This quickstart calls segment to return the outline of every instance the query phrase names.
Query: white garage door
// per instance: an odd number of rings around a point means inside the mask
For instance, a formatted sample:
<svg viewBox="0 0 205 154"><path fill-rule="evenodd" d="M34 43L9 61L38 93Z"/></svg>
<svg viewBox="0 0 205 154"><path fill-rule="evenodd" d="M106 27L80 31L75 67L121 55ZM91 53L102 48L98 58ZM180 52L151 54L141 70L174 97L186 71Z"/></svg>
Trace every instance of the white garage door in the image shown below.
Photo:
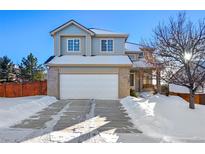
<svg viewBox="0 0 205 154"><path fill-rule="evenodd" d="M63 99L118 99L118 75L116 74L69 74L61 74L60 77L60 98Z"/></svg>

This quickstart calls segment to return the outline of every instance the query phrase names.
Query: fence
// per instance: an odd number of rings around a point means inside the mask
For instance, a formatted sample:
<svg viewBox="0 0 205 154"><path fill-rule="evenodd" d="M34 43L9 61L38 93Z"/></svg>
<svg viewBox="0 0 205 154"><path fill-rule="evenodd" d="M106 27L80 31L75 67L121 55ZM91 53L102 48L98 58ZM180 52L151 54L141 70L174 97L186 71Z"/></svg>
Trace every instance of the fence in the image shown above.
<svg viewBox="0 0 205 154"><path fill-rule="evenodd" d="M20 83L4 83L0 84L0 97L21 97L26 96L43 95L47 95L47 81L38 81L34 82Z"/></svg>
<svg viewBox="0 0 205 154"><path fill-rule="evenodd" d="M203 93L199 94L201 93L199 93L195 95L195 103L197 104L201 104L205 105L205 94ZM181 97L187 101L189 102L189 94L185 93L176 93L170 92L170 95L180 96Z"/></svg>

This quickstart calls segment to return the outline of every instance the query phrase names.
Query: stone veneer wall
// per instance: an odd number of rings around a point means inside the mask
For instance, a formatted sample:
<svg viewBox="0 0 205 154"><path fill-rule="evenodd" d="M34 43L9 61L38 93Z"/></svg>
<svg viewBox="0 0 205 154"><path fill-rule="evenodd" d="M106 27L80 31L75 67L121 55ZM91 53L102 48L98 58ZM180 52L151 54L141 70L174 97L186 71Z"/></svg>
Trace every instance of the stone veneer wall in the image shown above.
<svg viewBox="0 0 205 154"><path fill-rule="evenodd" d="M47 92L49 96L56 96L54 97L59 98L59 88L58 90L59 86L59 69L55 67L50 67L48 70L48 77L49 75L47 82Z"/></svg>
<svg viewBox="0 0 205 154"><path fill-rule="evenodd" d="M126 67L125 68L121 67L123 68L119 68L119 98L122 98L130 95L130 83L129 79L130 81L129 77L130 73L130 68Z"/></svg>

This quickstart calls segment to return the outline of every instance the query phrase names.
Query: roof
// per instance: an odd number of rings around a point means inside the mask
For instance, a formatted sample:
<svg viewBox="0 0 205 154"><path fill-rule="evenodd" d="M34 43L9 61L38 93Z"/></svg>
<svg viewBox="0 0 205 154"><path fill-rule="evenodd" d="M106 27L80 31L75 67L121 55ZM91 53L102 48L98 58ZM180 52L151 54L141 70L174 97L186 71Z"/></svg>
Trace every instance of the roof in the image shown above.
<svg viewBox="0 0 205 154"><path fill-rule="evenodd" d="M56 28L54 30L50 31L50 34L53 35L57 32L70 25L73 24L82 29L90 34L92 35L90 36L97 35L103 36L107 35L106 36L108 35L122 37L126 37L127 39L128 35L129 34L121 33L114 32L107 30L95 28L88 28L84 26L72 19Z"/></svg>
<svg viewBox="0 0 205 154"><path fill-rule="evenodd" d="M154 65L153 65L149 63L144 59L140 59L138 60L133 62L133 68L154 68Z"/></svg>
<svg viewBox="0 0 205 154"><path fill-rule="evenodd" d="M72 55L64 55L59 57L57 56L52 59L47 65L51 66L62 65L82 65L80 66L87 65L121 65L132 65L132 63L128 57L129 56L124 55L112 56L90 56Z"/></svg>
<svg viewBox="0 0 205 154"><path fill-rule="evenodd" d="M126 51L131 52L142 52L140 48L140 45L135 43L127 42L125 44L125 51L128 52Z"/></svg>
<svg viewBox="0 0 205 154"><path fill-rule="evenodd" d="M86 31L92 35L94 35L94 33L90 30L84 26L72 19L73 20L70 20L67 22L63 24L51 31L50 32L51 36L52 35L64 28L70 25L71 24L73 24L79 27L85 31Z"/></svg>
<svg viewBox="0 0 205 154"><path fill-rule="evenodd" d="M127 35L128 37L128 34L117 32L115 32L108 30L96 28L89 28L89 30L93 31L95 34L100 35Z"/></svg>
<svg viewBox="0 0 205 154"><path fill-rule="evenodd" d="M52 60L55 56L51 56L43 63L46 64Z"/></svg>

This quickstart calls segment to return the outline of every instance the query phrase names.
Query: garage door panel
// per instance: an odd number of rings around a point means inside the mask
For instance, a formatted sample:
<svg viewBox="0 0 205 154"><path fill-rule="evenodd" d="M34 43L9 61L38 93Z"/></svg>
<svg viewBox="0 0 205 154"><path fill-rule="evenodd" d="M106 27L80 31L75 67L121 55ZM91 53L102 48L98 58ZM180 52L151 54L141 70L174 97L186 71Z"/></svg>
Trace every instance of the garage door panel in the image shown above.
<svg viewBox="0 0 205 154"><path fill-rule="evenodd" d="M68 74L61 74L60 77L60 95L61 99L89 99L93 98L96 99L117 99L118 97L118 75L116 74Z"/></svg>

